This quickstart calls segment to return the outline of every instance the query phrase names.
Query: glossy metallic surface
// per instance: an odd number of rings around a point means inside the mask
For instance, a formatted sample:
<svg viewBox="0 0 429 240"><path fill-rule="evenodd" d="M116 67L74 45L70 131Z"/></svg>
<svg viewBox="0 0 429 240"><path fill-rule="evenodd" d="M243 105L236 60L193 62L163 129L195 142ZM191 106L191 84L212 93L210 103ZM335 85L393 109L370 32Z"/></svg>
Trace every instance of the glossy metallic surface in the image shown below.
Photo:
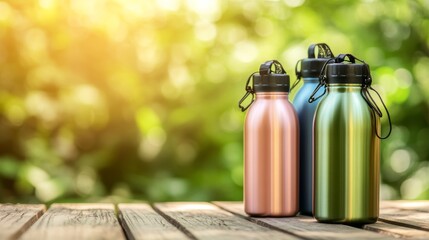
<svg viewBox="0 0 429 240"><path fill-rule="evenodd" d="M373 117L367 104L360 94L361 86L354 84L328 85L328 95L323 98L317 108L314 121L314 207L314 214L316 219L321 222L329 222L355 224L372 223L377 220L379 211L379 181L380 141L375 135L374 128L381 128L378 118L374 126Z"/></svg>
<svg viewBox="0 0 429 240"><path fill-rule="evenodd" d="M319 100L310 103L307 101L319 82L319 78L303 78L303 85L296 94L293 104L298 114L300 130L300 152L299 167L300 171L299 178L299 198L300 214L311 215L313 214L312 208L313 190L313 120L315 111ZM317 93L317 95L322 93L324 89L320 89Z"/></svg>
<svg viewBox="0 0 429 240"><path fill-rule="evenodd" d="M244 153L245 163L244 186L244 198L245 210L249 215L258 216L294 216L298 211L298 130L299 132L298 119L295 110L288 100L288 93L267 92L263 93L256 93L256 100L249 109L246 116L244 135Z"/></svg>

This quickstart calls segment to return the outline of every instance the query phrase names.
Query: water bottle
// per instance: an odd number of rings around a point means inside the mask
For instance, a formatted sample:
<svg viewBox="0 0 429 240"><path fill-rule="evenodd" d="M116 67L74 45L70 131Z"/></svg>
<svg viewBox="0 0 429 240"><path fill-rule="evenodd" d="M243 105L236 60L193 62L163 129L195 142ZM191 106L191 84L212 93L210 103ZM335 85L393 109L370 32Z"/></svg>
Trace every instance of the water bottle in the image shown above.
<svg viewBox="0 0 429 240"><path fill-rule="evenodd" d="M299 125L296 113L288 98L290 83L289 76L278 61L273 60L263 63L260 67L259 72L252 74L247 80L245 96L239 101L239 106L243 112L250 106L246 116L244 130L244 197L245 213L254 216L294 216L298 211L298 157ZM251 95L252 99L249 105L243 106L243 101ZM253 83L250 87L250 81L253 77Z"/></svg>
<svg viewBox="0 0 429 240"><path fill-rule="evenodd" d="M323 66L330 59L335 57L327 44L323 43L311 44L308 49L308 58L300 60L296 63L295 72L298 80L293 84L292 89L297 85L302 77L303 85L296 94L293 103L298 114L300 129L300 152L299 167L300 171L299 178L299 198L300 214L311 215L313 214L312 208L313 190L313 120L315 111L319 100L309 103L308 99L319 82L319 76ZM316 46L318 49L317 59L315 54Z"/></svg>
<svg viewBox="0 0 429 240"><path fill-rule="evenodd" d="M368 65L350 54L341 54L333 60L329 60L322 70L319 84L308 101L312 102L321 96L314 97L320 87L325 86L326 96L319 102L314 119L314 216L320 222L354 224L366 224L376 222L379 214L380 150L380 140L388 137L391 132L391 123L389 113L379 94L371 86L372 81ZM375 92L383 105L388 116L390 127L387 136L381 137L380 119L383 115L369 91Z"/></svg>

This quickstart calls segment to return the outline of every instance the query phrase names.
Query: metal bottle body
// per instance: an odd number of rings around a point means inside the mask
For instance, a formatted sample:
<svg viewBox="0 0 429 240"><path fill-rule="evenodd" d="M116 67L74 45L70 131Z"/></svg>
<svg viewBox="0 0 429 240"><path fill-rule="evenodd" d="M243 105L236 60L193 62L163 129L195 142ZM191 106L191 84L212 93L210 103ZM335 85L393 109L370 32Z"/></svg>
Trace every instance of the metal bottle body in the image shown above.
<svg viewBox="0 0 429 240"><path fill-rule="evenodd" d="M288 92L257 92L255 101L249 109L246 116L244 132L244 167L245 171L244 178L244 198L245 212L254 216L294 216L298 211L298 154L299 128L297 115L292 105L288 100Z"/></svg>
<svg viewBox="0 0 429 240"><path fill-rule="evenodd" d="M379 211L379 186L380 176L379 172L380 164L380 141L375 134L375 128L380 131L379 119L373 114L361 94L361 84L332 84L327 87L328 94L322 99L317 108L314 120L314 217L321 222L326 222L356 224L372 223L377 220Z"/></svg>
<svg viewBox="0 0 429 240"><path fill-rule="evenodd" d="M297 112L299 120L300 139L299 166L300 171L299 178L299 206L301 214L312 215L313 213L313 170L313 119L319 100L309 103L308 100L309 97L317 86L319 82L319 78L313 77L303 78L303 85L296 94L293 104ZM320 89L317 94L322 91Z"/></svg>

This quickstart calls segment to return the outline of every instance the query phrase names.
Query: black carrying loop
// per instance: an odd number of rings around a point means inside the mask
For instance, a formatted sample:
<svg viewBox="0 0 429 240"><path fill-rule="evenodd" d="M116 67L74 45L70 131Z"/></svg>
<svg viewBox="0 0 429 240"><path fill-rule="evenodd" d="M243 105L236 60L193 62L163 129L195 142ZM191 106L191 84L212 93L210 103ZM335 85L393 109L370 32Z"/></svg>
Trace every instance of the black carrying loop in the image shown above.
<svg viewBox="0 0 429 240"><path fill-rule="evenodd" d="M308 100L309 103L314 103L312 102L316 101L326 94L326 80L327 78L326 73L327 65L335 60L336 59L332 58L325 62L321 70L319 77L319 82L317 86L313 92L310 96ZM323 93L320 95L316 97L315 96L315 95L322 86L325 88Z"/></svg>
<svg viewBox="0 0 429 240"><path fill-rule="evenodd" d="M364 62L364 61L357 58L355 59L363 63L365 67L365 78L362 84L361 94L371 109L372 110L371 112L373 116L374 120L375 133L378 138L381 139L387 139L390 135L392 131L392 126L390 114L383 100L378 92L371 86L372 82L372 79L370 71L369 65ZM381 110L371 95L369 91L369 90L374 91L382 104L384 109L385 109L388 119L389 125L389 130L386 136L382 137L380 133L382 132L378 133L376 125L376 119L375 114L382 118L383 114Z"/></svg>
<svg viewBox="0 0 429 240"><path fill-rule="evenodd" d="M285 74L286 72L281 64L281 63L276 60L269 60L271 61L267 61L260 65L259 72L261 76L261 77L265 77L272 73L271 68L274 64L275 70L274 68L274 73L279 74Z"/></svg>
<svg viewBox="0 0 429 240"><path fill-rule="evenodd" d="M331 50L327 44L323 43L316 43L318 44L313 44L309 46L308 51L308 58L315 58L315 49L317 46L319 50L318 53L318 58L334 58L334 56Z"/></svg>
<svg viewBox="0 0 429 240"><path fill-rule="evenodd" d="M253 72L248 78L246 82L245 91L246 91L245 95L241 98L238 104L238 105L242 112L246 111L254 101L255 99L254 93L255 95L255 93L253 89L249 84L250 84L250 81L254 74L258 73L257 72ZM242 104L247 98L251 93L252 97L251 101L247 106L243 106Z"/></svg>
<svg viewBox="0 0 429 240"><path fill-rule="evenodd" d="M295 66L295 74L297 78L291 87L290 90L291 91L298 85L301 80L302 76L302 71L300 70L298 70L298 65L301 65L302 60L303 59L299 60Z"/></svg>
<svg viewBox="0 0 429 240"><path fill-rule="evenodd" d="M335 63L341 63L345 61L348 62L353 63L357 62L355 61L357 60L365 64L362 60L358 59L354 56L351 54L339 54L335 59ZM348 59L350 60L346 60L346 57L350 58Z"/></svg>
<svg viewBox="0 0 429 240"><path fill-rule="evenodd" d="M260 65L259 72L262 79L263 80L268 77L271 73L280 74L286 74L286 72L281 64L281 63L276 60L269 60L271 61L267 61ZM258 72L255 72L251 74L247 80L245 88L246 92L245 94L240 100L238 105L242 112L246 111L251 105L255 100L255 92L251 85L250 86L250 81L254 74L258 73ZM246 100L249 95L252 95L252 99L250 103L246 106L243 106L242 103ZM274 64L274 71L270 70Z"/></svg>

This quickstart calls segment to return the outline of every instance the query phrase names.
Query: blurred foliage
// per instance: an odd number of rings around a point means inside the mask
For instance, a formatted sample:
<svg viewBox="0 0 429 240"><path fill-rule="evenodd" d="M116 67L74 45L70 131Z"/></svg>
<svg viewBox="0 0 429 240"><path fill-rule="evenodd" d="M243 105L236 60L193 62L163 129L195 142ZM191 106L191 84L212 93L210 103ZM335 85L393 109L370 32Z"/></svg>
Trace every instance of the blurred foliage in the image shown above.
<svg viewBox="0 0 429 240"><path fill-rule="evenodd" d="M425 0L366 1L312 0L259 1L173 0L142 1L136 0L37 0L0 1L0 202L98 201L237 200L242 200L242 127L244 116L237 107L237 100L242 96L246 79L265 59L279 59L293 77L295 61L305 57L308 44L319 42L327 42L335 53L352 53L368 62L372 69L376 89L380 90L391 112L394 126L392 137L382 142L382 199L429 199L429 2Z"/></svg>

